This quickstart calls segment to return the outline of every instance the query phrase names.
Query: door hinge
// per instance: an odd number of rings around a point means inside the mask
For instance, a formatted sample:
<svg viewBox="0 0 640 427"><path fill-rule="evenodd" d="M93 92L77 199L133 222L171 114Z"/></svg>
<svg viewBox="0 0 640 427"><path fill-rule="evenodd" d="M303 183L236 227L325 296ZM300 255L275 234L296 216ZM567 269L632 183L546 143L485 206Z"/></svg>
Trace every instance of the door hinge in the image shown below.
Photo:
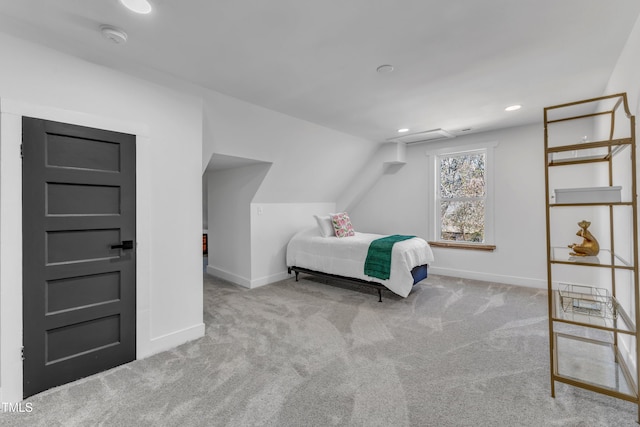
<svg viewBox="0 0 640 427"><path fill-rule="evenodd" d="M21 142L20 147L20 154L21 158L24 158L23 145Z"/></svg>
<svg viewBox="0 0 640 427"><path fill-rule="evenodd" d="M21 360L23 361L25 360L24 351L24 346L22 346L21 349Z"/></svg>

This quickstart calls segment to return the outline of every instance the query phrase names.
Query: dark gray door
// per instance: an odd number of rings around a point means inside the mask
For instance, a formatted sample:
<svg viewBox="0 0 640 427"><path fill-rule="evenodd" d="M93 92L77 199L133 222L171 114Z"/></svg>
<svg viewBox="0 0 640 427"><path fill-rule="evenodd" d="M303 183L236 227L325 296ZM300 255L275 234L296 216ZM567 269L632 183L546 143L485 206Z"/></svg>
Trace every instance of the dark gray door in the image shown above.
<svg viewBox="0 0 640 427"><path fill-rule="evenodd" d="M23 121L23 301L24 397L108 369L135 359L135 319L136 315L135 270L135 136L107 131L25 117Z"/></svg>

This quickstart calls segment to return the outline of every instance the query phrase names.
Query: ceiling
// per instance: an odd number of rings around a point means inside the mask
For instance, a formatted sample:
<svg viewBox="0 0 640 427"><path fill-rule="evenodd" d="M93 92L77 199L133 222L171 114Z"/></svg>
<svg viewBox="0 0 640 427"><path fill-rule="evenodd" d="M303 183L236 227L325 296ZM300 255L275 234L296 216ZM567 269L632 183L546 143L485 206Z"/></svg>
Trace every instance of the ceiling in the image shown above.
<svg viewBox="0 0 640 427"><path fill-rule="evenodd" d="M96 63L152 79L167 74L270 109L377 142L398 136L397 128L411 128L410 133L441 128L458 135L469 127L471 133L542 121L542 107L602 95L611 72L640 12L639 0L325 0L150 0L155 10L149 15L136 15L123 8L117 0L0 0L0 31L49 46ZM122 28L129 36L126 44L113 44L99 33L101 23ZM376 73L377 66L393 64L394 72ZM507 114L503 108L520 103L524 108Z"/></svg>

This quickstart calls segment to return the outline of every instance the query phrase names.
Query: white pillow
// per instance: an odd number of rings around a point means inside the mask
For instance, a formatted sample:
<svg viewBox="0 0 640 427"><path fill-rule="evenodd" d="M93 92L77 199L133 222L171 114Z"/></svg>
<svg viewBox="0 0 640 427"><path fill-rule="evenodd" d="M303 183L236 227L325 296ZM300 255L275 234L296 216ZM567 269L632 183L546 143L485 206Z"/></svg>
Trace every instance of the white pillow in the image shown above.
<svg viewBox="0 0 640 427"><path fill-rule="evenodd" d="M329 215L323 216L314 215L320 229L320 234L321 232L322 237L328 237L335 236L335 233L331 218Z"/></svg>

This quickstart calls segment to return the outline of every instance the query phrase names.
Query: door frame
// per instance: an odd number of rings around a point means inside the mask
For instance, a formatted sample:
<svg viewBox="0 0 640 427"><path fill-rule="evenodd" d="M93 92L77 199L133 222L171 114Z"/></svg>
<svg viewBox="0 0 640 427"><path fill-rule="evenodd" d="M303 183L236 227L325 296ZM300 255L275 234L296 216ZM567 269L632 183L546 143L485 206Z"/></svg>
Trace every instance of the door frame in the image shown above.
<svg viewBox="0 0 640 427"><path fill-rule="evenodd" d="M0 402L19 402L23 400L22 323L22 286L23 282L22 259L22 160L20 150L22 139L22 117L26 116L43 119L131 134L136 135L136 239L137 243L136 288L136 360L151 353L149 346L151 340L150 331L150 230L143 218L150 216L151 204L147 195L151 194L150 167L150 145L149 130L146 124L38 105L2 98L0 102L0 384Z"/></svg>

